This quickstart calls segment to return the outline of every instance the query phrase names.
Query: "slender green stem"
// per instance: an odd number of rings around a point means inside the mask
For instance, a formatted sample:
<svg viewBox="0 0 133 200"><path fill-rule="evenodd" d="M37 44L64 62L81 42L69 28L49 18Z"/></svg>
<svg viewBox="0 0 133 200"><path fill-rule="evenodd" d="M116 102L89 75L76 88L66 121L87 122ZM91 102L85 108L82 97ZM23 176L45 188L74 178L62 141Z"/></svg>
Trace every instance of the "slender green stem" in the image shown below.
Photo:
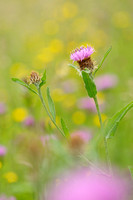
<svg viewBox="0 0 133 200"><path fill-rule="evenodd" d="M47 108L44 100L42 95L41 90L39 87L37 87L38 93L39 96L44 108L50 119L55 126L62 135L65 136L62 130L61 130L53 119L49 112Z"/></svg>
<svg viewBox="0 0 133 200"><path fill-rule="evenodd" d="M112 170L110 158L109 156L108 145L106 138L104 136L104 143L106 155L106 158L109 170L112 175ZM103 130L103 125L100 111L98 102L97 97L96 95L94 98L94 100L96 107L98 115L101 128L102 132Z"/></svg>

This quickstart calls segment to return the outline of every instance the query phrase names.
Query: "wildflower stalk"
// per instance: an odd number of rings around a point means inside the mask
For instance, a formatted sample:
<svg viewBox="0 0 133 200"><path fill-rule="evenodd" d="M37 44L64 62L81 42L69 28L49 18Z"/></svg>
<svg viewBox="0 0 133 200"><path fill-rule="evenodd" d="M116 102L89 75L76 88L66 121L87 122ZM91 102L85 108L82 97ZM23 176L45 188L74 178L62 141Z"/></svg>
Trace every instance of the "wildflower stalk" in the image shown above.
<svg viewBox="0 0 133 200"><path fill-rule="evenodd" d="M63 136L65 136L62 130L61 130L53 119L49 112L47 108L44 100L42 95L41 90L39 86L36 86L38 91L38 96L39 96L43 106L47 114L52 122L58 130Z"/></svg>
<svg viewBox="0 0 133 200"><path fill-rule="evenodd" d="M109 170L112 175L112 168L110 158L109 156L108 145L106 137L104 135L104 143L106 155L106 158ZM102 132L103 130L103 125L100 111L98 102L97 97L96 95L93 99L94 99L95 104L97 111L100 124L101 128Z"/></svg>

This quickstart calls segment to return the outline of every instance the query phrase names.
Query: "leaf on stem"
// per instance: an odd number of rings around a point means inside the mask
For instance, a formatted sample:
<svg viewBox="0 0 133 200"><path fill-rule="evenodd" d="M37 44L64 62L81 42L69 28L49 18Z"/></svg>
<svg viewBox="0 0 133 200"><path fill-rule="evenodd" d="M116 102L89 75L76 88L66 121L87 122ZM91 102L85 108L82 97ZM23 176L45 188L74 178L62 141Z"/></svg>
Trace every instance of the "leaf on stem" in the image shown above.
<svg viewBox="0 0 133 200"><path fill-rule="evenodd" d="M49 109L54 121L55 121L56 117L56 113L54 103L50 95L50 91L48 87L47 88L47 97L48 101Z"/></svg>
<svg viewBox="0 0 133 200"><path fill-rule="evenodd" d="M64 133L67 138L69 135L69 131L63 119L61 117L61 125Z"/></svg>
<svg viewBox="0 0 133 200"><path fill-rule="evenodd" d="M76 70L79 74L80 76L81 74L81 72L79 68L77 68L79 67L73 64L68 64L68 65Z"/></svg>
<svg viewBox="0 0 133 200"><path fill-rule="evenodd" d="M46 70L45 70L41 79L41 81L39 85L40 89L45 83L46 85Z"/></svg>
<svg viewBox="0 0 133 200"><path fill-rule="evenodd" d="M106 139L108 139L112 138L115 134L117 128L119 124L119 123L126 114L133 106L133 101L131 102L118 112L112 117L113 118L108 119L107 123L105 127L105 135Z"/></svg>
<svg viewBox="0 0 133 200"><path fill-rule="evenodd" d="M110 47L105 54L103 58L97 68L94 72L94 76L96 73L101 67L104 61L110 52L112 48L113 47Z"/></svg>
<svg viewBox="0 0 133 200"><path fill-rule="evenodd" d="M85 87L90 98L94 98L96 96L97 92L96 86L92 77L91 74L90 74L86 71L82 71L82 76L85 86Z"/></svg>
<svg viewBox="0 0 133 200"><path fill-rule="evenodd" d="M25 87L34 93L38 95L38 93L28 85L28 84L21 80L17 78L12 78L12 82L13 81Z"/></svg>

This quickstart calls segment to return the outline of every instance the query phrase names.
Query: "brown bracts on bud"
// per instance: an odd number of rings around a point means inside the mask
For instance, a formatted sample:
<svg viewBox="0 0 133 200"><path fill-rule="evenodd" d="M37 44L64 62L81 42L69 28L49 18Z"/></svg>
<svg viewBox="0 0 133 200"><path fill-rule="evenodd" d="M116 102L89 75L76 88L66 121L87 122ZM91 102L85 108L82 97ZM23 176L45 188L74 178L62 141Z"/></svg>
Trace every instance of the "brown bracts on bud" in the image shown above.
<svg viewBox="0 0 133 200"><path fill-rule="evenodd" d="M91 57L87 57L89 58L85 58L85 59L81 61L82 60L77 61L79 65L81 70L85 70L83 69L87 68L91 71L93 71L94 67L93 60L92 62Z"/></svg>
<svg viewBox="0 0 133 200"><path fill-rule="evenodd" d="M39 73L33 71L30 75L30 82L31 84L35 84L35 85L39 83L41 81L41 77L40 77Z"/></svg>

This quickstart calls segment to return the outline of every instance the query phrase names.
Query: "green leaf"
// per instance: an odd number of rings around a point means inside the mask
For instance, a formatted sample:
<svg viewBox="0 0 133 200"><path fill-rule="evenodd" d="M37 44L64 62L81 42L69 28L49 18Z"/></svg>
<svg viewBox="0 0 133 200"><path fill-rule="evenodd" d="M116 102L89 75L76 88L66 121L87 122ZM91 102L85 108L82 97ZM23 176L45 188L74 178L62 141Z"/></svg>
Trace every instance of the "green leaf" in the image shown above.
<svg viewBox="0 0 133 200"><path fill-rule="evenodd" d="M104 61L110 52L112 48L113 47L110 47L105 54L103 58L95 71L94 74L95 76L96 73L101 67Z"/></svg>
<svg viewBox="0 0 133 200"><path fill-rule="evenodd" d="M61 125L64 133L67 138L69 136L69 132L67 127L63 119L61 117Z"/></svg>
<svg viewBox="0 0 133 200"><path fill-rule="evenodd" d="M38 95L38 93L27 84L23 81L17 78L12 78L12 82L13 81L25 87L34 93Z"/></svg>
<svg viewBox="0 0 133 200"><path fill-rule="evenodd" d="M45 83L46 85L46 70L45 70L41 79L41 84L40 82L39 87L42 87Z"/></svg>
<svg viewBox="0 0 133 200"><path fill-rule="evenodd" d="M80 76L81 74L81 72L79 68L77 68L79 67L73 64L68 64L68 65L76 70L79 74Z"/></svg>
<svg viewBox="0 0 133 200"><path fill-rule="evenodd" d="M56 117L56 113L54 103L50 95L50 91L48 87L47 88L47 96L49 108L50 111L55 122Z"/></svg>
<svg viewBox="0 0 133 200"><path fill-rule="evenodd" d="M133 180L133 167L132 166L128 166L128 168L130 172L130 173Z"/></svg>
<svg viewBox="0 0 133 200"><path fill-rule="evenodd" d="M126 114L133 106L133 101L131 102L118 112L112 117L113 118L108 119L107 123L105 127L105 133L106 139L112 138L114 135L117 128L119 124L119 123Z"/></svg>
<svg viewBox="0 0 133 200"><path fill-rule="evenodd" d="M96 86L92 77L87 71L82 71L82 75L85 86L85 87L90 98L94 98L96 96L97 92Z"/></svg>

